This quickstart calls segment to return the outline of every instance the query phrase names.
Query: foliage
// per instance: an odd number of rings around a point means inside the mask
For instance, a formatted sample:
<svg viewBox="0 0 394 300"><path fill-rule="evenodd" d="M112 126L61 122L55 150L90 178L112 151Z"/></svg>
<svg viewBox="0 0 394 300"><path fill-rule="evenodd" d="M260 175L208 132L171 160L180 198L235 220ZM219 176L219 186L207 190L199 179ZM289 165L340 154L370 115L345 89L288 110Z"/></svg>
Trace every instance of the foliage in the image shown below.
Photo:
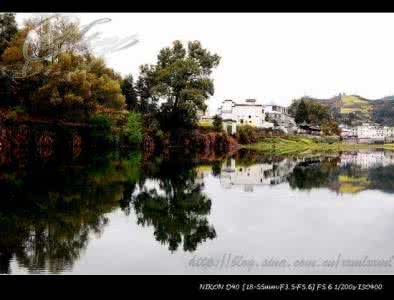
<svg viewBox="0 0 394 300"><path fill-rule="evenodd" d="M14 90L13 88L15 84L15 81L11 73L6 71L5 69L0 68L0 106L9 106L13 104L15 104L14 95Z"/></svg>
<svg viewBox="0 0 394 300"><path fill-rule="evenodd" d="M88 118L99 106L120 110L124 108L125 104L125 100L122 94L118 78L112 74L112 71L106 68L101 60L88 56L82 56L69 53L62 53L58 58L57 62L51 65L49 69L51 76L47 77L43 84L32 96L32 111L41 114L56 114L67 118L76 119ZM55 70L62 70L59 73Z"/></svg>
<svg viewBox="0 0 394 300"><path fill-rule="evenodd" d="M291 136L287 137L279 137L267 138L252 145L247 145L243 147L255 150L262 151L269 153L279 154L300 153L330 152L349 151L353 151L359 149L366 149L383 148L383 145L355 144L348 144L342 143L337 139L325 137L323 138L312 138L301 136Z"/></svg>
<svg viewBox="0 0 394 300"><path fill-rule="evenodd" d="M160 99L163 102L160 107L159 118L163 129L190 128L197 124L197 111L205 111L206 107L205 101L214 93L214 88L213 81L210 77L212 71L219 63L220 59L218 55L212 54L207 50L203 48L200 42L196 41L187 43L189 44L186 50L180 41L174 41L172 48L168 47L161 50L157 58L157 63L154 65L143 65L140 69L140 77L137 83L137 88L142 104L157 103Z"/></svg>
<svg viewBox="0 0 394 300"><path fill-rule="evenodd" d="M112 124L110 120L106 115L102 114L97 114L89 118L89 122L92 127L91 131L91 135L95 142L100 143L100 141L104 143L110 143L111 141L112 136L111 131Z"/></svg>
<svg viewBox="0 0 394 300"><path fill-rule="evenodd" d="M213 128L214 130L218 132L219 132L223 130L223 122L221 116L217 115L216 114L213 118L213 124L212 122Z"/></svg>
<svg viewBox="0 0 394 300"><path fill-rule="evenodd" d="M240 144L248 144L255 143L256 141L256 131L254 127L248 125L244 125L242 126L238 126L237 131L237 139Z"/></svg>
<svg viewBox="0 0 394 300"><path fill-rule="evenodd" d="M16 34L17 32L17 26L14 13L1 13L0 16L0 56L1 56L6 48L7 48L8 44Z"/></svg>
<svg viewBox="0 0 394 300"><path fill-rule="evenodd" d="M128 115L127 128L125 134L126 139L127 143L133 144L135 145L139 145L142 143L143 139L143 128L142 117L140 113L131 112L130 111Z"/></svg>
<svg viewBox="0 0 394 300"><path fill-rule="evenodd" d="M288 111L294 116L296 124L300 124L304 122L315 125L320 125L332 119L331 118L328 108L312 100L301 98L303 99L297 100L293 100L293 101Z"/></svg>
<svg viewBox="0 0 394 300"><path fill-rule="evenodd" d="M338 137L341 133L341 132L340 128L339 128L337 123L333 120L329 120L321 125L321 129L324 135L338 135Z"/></svg>
<svg viewBox="0 0 394 300"><path fill-rule="evenodd" d="M58 118L63 118L75 121L86 120L100 107L117 110L125 109L125 100L120 85L121 78L113 70L106 67L104 61L91 55L83 42L78 23L69 21L66 17L56 16L50 19L33 18L26 21L25 27L21 29L5 50L2 56L1 64L8 71L19 76L14 76L15 82L11 82L3 73L0 77L0 86L9 84L11 91L7 91L8 100L11 94L15 101L9 105L24 105L30 113ZM30 43L27 55L35 57L34 62L27 62L23 48L28 32L32 29L36 30L37 36L34 43ZM26 75L22 70L27 71ZM48 40L52 41L49 45Z"/></svg>
<svg viewBox="0 0 394 300"><path fill-rule="evenodd" d="M127 106L127 110L137 110L139 109L138 105L139 106L137 97L137 93L134 84L133 76L131 75L127 75L122 81L121 87L123 95L125 96L125 101Z"/></svg>

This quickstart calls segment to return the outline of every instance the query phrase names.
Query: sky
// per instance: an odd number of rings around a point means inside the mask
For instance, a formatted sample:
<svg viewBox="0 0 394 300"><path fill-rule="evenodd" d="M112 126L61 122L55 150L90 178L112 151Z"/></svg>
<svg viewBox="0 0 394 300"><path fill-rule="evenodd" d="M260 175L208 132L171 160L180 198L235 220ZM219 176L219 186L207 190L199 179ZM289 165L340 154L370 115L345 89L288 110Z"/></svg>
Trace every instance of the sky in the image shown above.
<svg viewBox="0 0 394 300"><path fill-rule="evenodd" d="M132 74L138 77L138 67L142 64L155 62L160 49L171 45L173 41L178 39L182 41L199 40L205 48L221 56L221 63L212 75L215 85L215 93L208 101L210 114L214 113L224 99L232 99L238 101L248 98L255 98L259 103L286 105L290 104L291 100L305 95L320 98L328 98L340 93L355 94L374 99L394 94L394 14L323 14L289 14L235 13L231 14L201 13L86 13L70 14L62 14L79 18L81 25L86 25L98 19L109 18L110 22L94 26L88 33L101 32L101 39L111 38L113 42L137 34L138 43L122 51L103 54L107 64L123 75ZM17 20L20 24L27 18L36 14L17 14ZM100 46L95 50L100 54Z"/></svg>

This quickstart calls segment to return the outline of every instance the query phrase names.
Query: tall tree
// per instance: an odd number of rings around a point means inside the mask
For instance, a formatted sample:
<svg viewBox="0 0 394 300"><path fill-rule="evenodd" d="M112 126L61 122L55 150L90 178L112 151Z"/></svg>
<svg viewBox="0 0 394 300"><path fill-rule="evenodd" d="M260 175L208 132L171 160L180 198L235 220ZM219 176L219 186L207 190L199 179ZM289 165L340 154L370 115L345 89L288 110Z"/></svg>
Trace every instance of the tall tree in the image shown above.
<svg viewBox="0 0 394 300"><path fill-rule="evenodd" d="M295 122L298 124L300 124L304 122L308 122L308 114L306 105L304 100L302 99L298 105L295 115Z"/></svg>
<svg viewBox="0 0 394 300"><path fill-rule="evenodd" d="M127 75L122 81L121 87L123 95L125 96L126 105L128 110L137 110L138 106L137 98L137 94L134 85L133 75Z"/></svg>
<svg viewBox="0 0 394 300"><path fill-rule="evenodd" d="M316 125L321 125L333 119L328 110L328 108L317 102L309 99L302 98L298 100L293 100L293 101L289 109L290 114L294 117L297 124L305 122L310 123Z"/></svg>
<svg viewBox="0 0 394 300"><path fill-rule="evenodd" d="M150 85L148 92L150 98L159 98L162 102L160 109L160 117L162 125L168 129L192 127L196 124L198 111L205 111L206 107L205 101L214 93L214 86L212 78L210 76L214 68L218 66L221 58L216 54L211 54L208 50L204 49L199 41L189 42L186 49L180 41L175 41L171 47L164 48L160 51L155 65L147 66L143 66L141 74L142 78Z"/></svg>
<svg viewBox="0 0 394 300"><path fill-rule="evenodd" d="M15 18L15 14L13 13L1 13L0 16L0 56L1 56L8 44L16 34L18 30Z"/></svg>
<svg viewBox="0 0 394 300"><path fill-rule="evenodd" d="M136 83L136 90L139 101L139 111L145 114L152 114L156 113L159 100L158 96L157 96L152 92L155 85L155 72L154 67L145 64L140 66L140 75Z"/></svg>

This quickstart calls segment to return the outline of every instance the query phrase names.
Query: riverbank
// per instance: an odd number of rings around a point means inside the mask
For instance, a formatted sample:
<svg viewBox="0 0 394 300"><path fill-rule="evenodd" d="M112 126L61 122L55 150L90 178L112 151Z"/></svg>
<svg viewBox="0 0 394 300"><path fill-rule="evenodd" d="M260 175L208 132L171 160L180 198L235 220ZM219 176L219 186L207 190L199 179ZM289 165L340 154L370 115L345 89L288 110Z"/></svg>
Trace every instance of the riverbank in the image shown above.
<svg viewBox="0 0 394 300"><path fill-rule="evenodd" d="M324 139L319 140L315 138L300 136L292 136L290 137L278 137L266 138L257 142L258 143L240 146L243 148L276 154L288 154L292 153L315 152L328 152L351 151L362 149L383 149L394 150L394 144L355 144L343 143L339 141L326 140Z"/></svg>

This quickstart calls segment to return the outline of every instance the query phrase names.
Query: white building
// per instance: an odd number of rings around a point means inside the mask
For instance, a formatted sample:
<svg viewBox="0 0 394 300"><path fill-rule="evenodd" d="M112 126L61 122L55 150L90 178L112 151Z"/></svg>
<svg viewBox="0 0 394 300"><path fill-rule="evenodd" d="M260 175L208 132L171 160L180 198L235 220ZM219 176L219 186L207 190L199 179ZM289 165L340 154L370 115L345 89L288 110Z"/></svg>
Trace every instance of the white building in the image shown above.
<svg viewBox="0 0 394 300"><path fill-rule="evenodd" d="M392 129L378 124L370 123L364 123L358 126L352 127L347 126L342 124L339 126L341 130L341 136L348 139L353 138L357 138L358 142L383 142L389 137L394 137L394 128Z"/></svg>
<svg viewBox="0 0 394 300"><path fill-rule="evenodd" d="M287 133L291 131L293 132L296 131L297 127L294 118L293 118L289 115L288 108L282 106L274 105L264 105L263 107L265 115L267 120L271 122L276 123L277 127Z"/></svg>
<svg viewBox="0 0 394 300"><path fill-rule="evenodd" d="M257 103L255 99L248 99L241 103L237 103L232 100L227 100L223 101L222 105L219 109L219 114L224 121L229 120L235 121L236 125L250 125L256 127L261 127L266 128L273 127L273 124L265 121L265 116L262 104Z"/></svg>
<svg viewBox="0 0 394 300"><path fill-rule="evenodd" d="M383 142L384 140L384 127L378 124L366 123L356 127L356 135L359 140L364 140L362 139L378 142Z"/></svg>
<svg viewBox="0 0 394 300"><path fill-rule="evenodd" d="M344 124L340 124L338 127L341 129L341 134L339 135L343 138L352 138L357 136L357 131L356 127L351 127Z"/></svg>
<svg viewBox="0 0 394 300"><path fill-rule="evenodd" d="M385 142L390 143L394 142L394 127L386 127L385 125L384 130L384 134Z"/></svg>
<svg viewBox="0 0 394 300"><path fill-rule="evenodd" d="M287 121L289 117L288 110L286 107L284 107L276 105L263 105L264 113L265 113L267 117L278 122L282 122Z"/></svg>

